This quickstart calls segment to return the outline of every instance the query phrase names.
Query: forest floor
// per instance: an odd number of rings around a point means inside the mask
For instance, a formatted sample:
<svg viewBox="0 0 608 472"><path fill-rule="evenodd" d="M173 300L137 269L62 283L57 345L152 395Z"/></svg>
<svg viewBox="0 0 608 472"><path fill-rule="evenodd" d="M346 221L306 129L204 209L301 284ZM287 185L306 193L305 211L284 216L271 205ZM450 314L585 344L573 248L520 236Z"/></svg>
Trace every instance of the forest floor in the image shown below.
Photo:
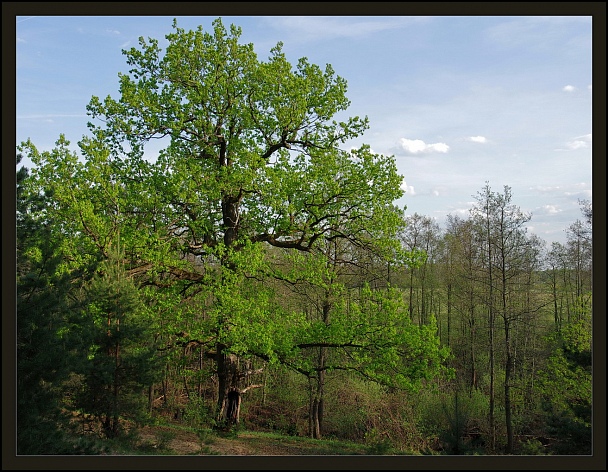
<svg viewBox="0 0 608 472"><path fill-rule="evenodd" d="M294 437L271 433L241 431L224 435L210 432L201 434L191 430L181 429L168 426L147 426L138 430L141 453L159 453L165 455L180 455L184 456L197 455L248 456L329 455L360 455L369 454L368 449L365 445L338 441L322 440L315 440L308 438Z"/></svg>

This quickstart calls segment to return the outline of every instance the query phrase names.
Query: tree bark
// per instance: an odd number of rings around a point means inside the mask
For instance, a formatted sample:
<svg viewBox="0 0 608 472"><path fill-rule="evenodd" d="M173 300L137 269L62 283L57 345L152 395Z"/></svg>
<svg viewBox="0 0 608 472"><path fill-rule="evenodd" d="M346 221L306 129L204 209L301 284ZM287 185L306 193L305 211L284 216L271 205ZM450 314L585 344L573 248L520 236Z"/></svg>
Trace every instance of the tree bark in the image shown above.
<svg viewBox="0 0 608 472"><path fill-rule="evenodd" d="M318 372L316 378L316 385L311 388L311 402L309 415L310 419L310 428L311 436L315 439L321 439L322 435L323 412L324 400L325 368L327 357L327 347L321 346L319 349L317 364ZM331 309L331 305L329 301L329 293L326 293L322 311L322 317L325 324L329 324L329 314Z"/></svg>
<svg viewBox="0 0 608 472"><path fill-rule="evenodd" d="M217 414L216 419L218 427L223 428L229 428L238 424L240 415L241 395L239 387L238 364L237 356L223 352L226 346L218 344L216 358L218 373L218 391Z"/></svg>

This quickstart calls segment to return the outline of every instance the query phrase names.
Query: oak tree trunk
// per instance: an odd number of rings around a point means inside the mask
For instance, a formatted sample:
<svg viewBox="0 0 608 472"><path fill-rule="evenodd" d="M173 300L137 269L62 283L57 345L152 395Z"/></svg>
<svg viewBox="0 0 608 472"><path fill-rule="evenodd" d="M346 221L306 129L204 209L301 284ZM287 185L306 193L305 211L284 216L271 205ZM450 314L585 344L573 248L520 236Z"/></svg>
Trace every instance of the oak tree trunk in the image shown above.
<svg viewBox="0 0 608 472"><path fill-rule="evenodd" d="M219 427L224 428L229 428L238 424L240 415L241 395L239 385L238 361L237 356L230 354L226 355L223 351L224 346L218 345L217 350L218 386L218 392L217 415L216 420Z"/></svg>

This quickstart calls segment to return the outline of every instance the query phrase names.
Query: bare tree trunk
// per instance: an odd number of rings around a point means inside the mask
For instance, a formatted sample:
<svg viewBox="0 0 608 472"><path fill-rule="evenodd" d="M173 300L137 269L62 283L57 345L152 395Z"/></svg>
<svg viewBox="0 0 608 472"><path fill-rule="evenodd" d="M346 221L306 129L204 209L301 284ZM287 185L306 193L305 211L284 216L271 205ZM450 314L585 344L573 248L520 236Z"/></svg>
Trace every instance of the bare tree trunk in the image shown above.
<svg viewBox="0 0 608 472"><path fill-rule="evenodd" d="M311 437L315 439L321 439L322 435L323 412L324 400L325 368L327 357L327 347L320 347L317 360L317 373L315 385L311 385L310 393L311 397L309 416L309 425ZM322 319L325 324L329 324L329 314L331 309L331 305L329 299L329 294L327 291L322 309Z"/></svg>
<svg viewBox="0 0 608 472"><path fill-rule="evenodd" d="M494 316L493 309L490 307L490 320L489 325L490 347L489 351L490 359L490 375L489 398L489 420L491 436L491 450L494 451L496 447L496 438L495 415L495 352L494 329Z"/></svg>
<svg viewBox="0 0 608 472"><path fill-rule="evenodd" d="M308 417L309 427L308 431L311 438L314 438L315 421L314 418L315 405L314 400L315 400L314 393L314 389L312 384L312 380L309 376L309 413Z"/></svg>
<svg viewBox="0 0 608 472"><path fill-rule="evenodd" d="M471 366L470 389L471 392L477 388L477 371L475 351L475 346L476 328L474 314L474 306L471 309L471 318L469 322L470 334L470 356Z"/></svg>
<svg viewBox="0 0 608 472"><path fill-rule="evenodd" d="M514 442L512 418L512 413L511 398L510 385L513 368L513 357L511 351L511 345L509 323L505 317L505 332L506 354L505 377L504 393L506 429L507 433L507 449L506 451L509 455L513 453Z"/></svg>
<svg viewBox="0 0 608 472"><path fill-rule="evenodd" d="M452 350L451 341L451 324L452 302L452 284L448 282L447 289L447 346Z"/></svg>
<svg viewBox="0 0 608 472"><path fill-rule="evenodd" d="M312 434L311 436L315 439L319 439L321 435L319 419L319 402L318 398L314 398L312 404L312 412L311 416L312 420Z"/></svg>
<svg viewBox="0 0 608 472"><path fill-rule="evenodd" d="M324 400L325 371L321 370L318 375L312 405L312 410L311 412L313 429L312 430L312 437L315 439L321 439L322 435L323 414ZM326 348L320 348L319 360L319 364L323 370L325 364Z"/></svg>

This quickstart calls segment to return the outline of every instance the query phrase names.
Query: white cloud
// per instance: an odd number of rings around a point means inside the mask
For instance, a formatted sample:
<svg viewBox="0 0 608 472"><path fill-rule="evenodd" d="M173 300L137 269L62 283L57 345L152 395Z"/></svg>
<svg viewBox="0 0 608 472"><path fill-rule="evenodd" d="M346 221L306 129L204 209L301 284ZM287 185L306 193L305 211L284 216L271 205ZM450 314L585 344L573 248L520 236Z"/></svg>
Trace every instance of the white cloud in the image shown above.
<svg viewBox="0 0 608 472"><path fill-rule="evenodd" d="M565 143L565 148L556 148L555 151L563 151L583 149L590 148L592 140L592 134L588 134L582 136L576 137Z"/></svg>
<svg viewBox="0 0 608 472"><path fill-rule="evenodd" d="M573 150L590 147L592 139L592 134L588 134L586 135L577 137L567 143L566 142L567 149Z"/></svg>
<svg viewBox="0 0 608 472"><path fill-rule="evenodd" d="M568 149L574 150L582 148L587 148L588 146L589 145L585 142L580 140L576 140L568 143L567 144Z"/></svg>
<svg viewBox="0 0 608 472"><path fill-rule="evenodd" d="M481 136L473 136L466 139L469 141L479 143L486 143L487 141L487 139L485 137Z"/></svg>
<svg viewBox="0 0 608 472"><path fill-rule="evenodd" d="M416 195L416 193L414 187L410 185L408 186L406 182L404 180L401 185L401 189L406 192L407 195L412 196Z"/></svg>
<svg viewBox="0 0 608 472"><path fill-rule="evenodd" d="M548 214L556 214L561 212L564 210L562 210L555 205L543 205L542 208L543 211Z"/></svg>
<svg viewBox="0 0 608 472"><path fill-rule="evenodd" d="M449 149L448 145L444 143L438 143L428 144L423 141L418 139L414 140L407 139L402 137L400 140L399 150L411 155L425 154L438 153L447 153Z"/></svg>
<svg viewBox="0 0 608 472"><path fill-rule="evenodd" d="M571 85L567 85L563 87L562 91L567 92L572 92L576 90L576 87L575 87Z"/></svg>

